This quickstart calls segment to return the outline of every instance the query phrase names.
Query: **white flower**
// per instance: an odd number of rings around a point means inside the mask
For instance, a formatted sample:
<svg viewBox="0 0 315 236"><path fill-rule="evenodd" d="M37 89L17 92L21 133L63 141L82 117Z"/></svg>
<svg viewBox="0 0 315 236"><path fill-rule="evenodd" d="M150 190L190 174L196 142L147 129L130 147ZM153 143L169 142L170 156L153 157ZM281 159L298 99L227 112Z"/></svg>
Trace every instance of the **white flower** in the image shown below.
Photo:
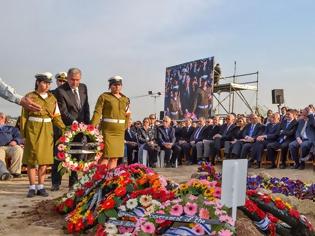
<svg viewBox="0 0 315 236"><path fill-rule="evenodd" d="M123 205L122 205L117 208L121 209L119 210L126 211L126 207Z"/></svg>
<svg viewBox="0 0 315 236"><path fill-rule="evenodd" d="M155 208L154 205L152 205L146 208L146 215L149 215L155 212Z"/></svg>
<svg viewBox="0 0 315 236"><path fill-rule="evenodd" d="M115 234L113 235L117 234L118 230L116 226L113 224L109 223L105 223L105 232L108 234Z"/></svg>
<svg viewBox="0 0 315 236"><path fill-rule="evenodd" d="M152 205L160 207L162 204L158 201L154 199L151 201Z"/></svg>
<svg viewBox="0 0 315 236"><path fill-rule="evenodd" d="M68 192L67 194L67 198L72 198L74 194L74 192Z"/></svg>
<svg viewBox="0 0 315 236"><path fill-rule="evenodd" d="M152 200L152 196L148 195L142 195L139 200L139 201L142 206L147 207L151 205Z"/></svg>
<svg viewBox="0 0 315 236"><path fill-rule="evenodd" d="M137 199L129 199L126 203L126 207L129 209L135 209L133 208L137 207L138 204Z"/></svg>

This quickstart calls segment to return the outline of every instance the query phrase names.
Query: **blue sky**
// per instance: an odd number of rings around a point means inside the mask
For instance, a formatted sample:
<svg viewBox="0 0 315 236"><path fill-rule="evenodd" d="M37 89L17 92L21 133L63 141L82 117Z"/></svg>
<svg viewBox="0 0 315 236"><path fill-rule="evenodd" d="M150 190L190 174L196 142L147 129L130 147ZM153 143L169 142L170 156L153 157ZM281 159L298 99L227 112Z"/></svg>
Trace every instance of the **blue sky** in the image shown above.
<svg viewBox="0 0 315 236"><path fill-rule="evenodd" d="M148 90L163 91L165 70L166 67L213 55L221 65L224 77L233 74L234 61L237 61L237 73L246 73L259 71L260 79L259 103L263 106L276 109L276 105L271 105L271 89L284 88L286 104L292 107L301 107L314 102L313 96L315 72L314 62L315 14L315 1L294 1L286 0L270 1L180 0L163 0L155 1L139 0L93 1L71 0L66 1L40 0L1 1L0 16L0 77L16 88L19 93L24 94L33 89L34 83L34 73L48 71L54 74L74 66L81 68L83 72L83 82L88 85L91 110L93 111L97 96L107 89L107 79L113 75L119 74L125 78L124 93L131 97L146 94ZM139 119L154 111L153 99L148 97L131 100L134 119ZM1 110L13 115L19 114L19 107L1 100ZM163 109L163 98L158 98L156 111ZM249 102L254 102L254 93L248 93ZM239 102L236 109L241 112L245 109Z"/></svg>

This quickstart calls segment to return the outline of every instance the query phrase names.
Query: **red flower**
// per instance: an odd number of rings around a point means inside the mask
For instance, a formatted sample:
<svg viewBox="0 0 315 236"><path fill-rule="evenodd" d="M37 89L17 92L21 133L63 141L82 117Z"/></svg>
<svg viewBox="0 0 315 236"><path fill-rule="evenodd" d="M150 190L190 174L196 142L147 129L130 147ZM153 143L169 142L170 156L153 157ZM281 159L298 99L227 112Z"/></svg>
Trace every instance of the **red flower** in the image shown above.
<svg viewBox="0 0 315 236"><path fill-rule="evenodd" d="M65 204L68 208L72 208L74 203L74 200L72 198L68 198L65 202Z"/></svg>
<svg viewBox="0 0 315 236"><path fill-rule="evenodd" d="M300 217L300 213L296 210L292 208L291 208L289 212L290 216L295 217L293 218L299 219Z"/></svg>
<svg viewBox="0 0 315 236"><path fill-rule="evenodd" d="M257 207L252 201L247 199L245 202L245 206L249 212L254 213L256 211Z"/></svg>
<svg viewBox="0 0 315 236"><path fill-rule="evenodd" d="M256 214L258 215L260 219L264 219L266 215L266 213L260 209L258 207L256 210Z"/></svg>
<svg viewBox="0 0 315 236"><path fill-rule="evenodd" d="M100 224L99 223L97 227L96 234L94 235L99 236L105 236L106 235L104 231L104 227Z"/></svg>
<svg viewBox="0 0 315 236"><path fill-rule="evenodd" d="M116 188L114 192L116 196L121 197L126 195L127 191L126 192L126 187L122 186L124 187L120 187Z"/></svg>
<svg viewBox="0 0 315 236"><path fill-rule="evenodd" d="M66 139L66 137L65 136L61 136L59 139L60 144L61 143L65 143Z"/></svg>
<svg viewBox="0 0 315 236"><path fill-rule="evenodd" d="M61 203L58 207L59 212L63 212L62 213L64 212L64 208L65 204L63 203Z"/></svg>
<svg viewBox="0 0 315 236"><path fill-rule="evenodd" d="M84 227L82 218L81 217L75 225L75 231L77 232L81 231Z"/></svg>
<svg viewBox="0 0 315 236"><path fill-rule="evenodd" d="M91 188L93 186L93 182L89 181L87 182L83 185L87 188Z"/></svg>
<svg viewBox="0 0 315 236"><path fill-rule="evenodd" d="M90 132L94 130L95 128L95 126L90 124L88 125L87 126L86 130Z"/></svg>
<svg viewBox="0 0 315 236"><path fill-rule="evenodd" d="M75 193L76 196L79 197L83 196L84 194L84 190L82 189L78 189Z"/></svg>
<svg viewBox="0 0 315 236"><path fill-rule="evenodd" d="M94 221L94 218L92 213L91 213L87 215L86 220L88 225L93 225Z"/></svg>
<svg viewBox="0 0 315 236"><path fill-rule="evenodd" d="M259 198L262 200L267 204L271 202L271 197L267 195L264 195Z"/></svg>
<svg viewBox="0 0 315 236"><path fill-rule="evenodd" d="M65 153L63 152L58 152L57 154L57 158L61 161L65 160Z"/></svg>
<svg viewBox="0 0 315 236"><path fill-rule="evenodd" d="M246 192L248 196L251 196L256 195L257 191L256 193L256 190L247 190L247 192Z"/></svg>
<svg viewBox="0 0 315 236"><path fill-rule="evenodd" d="M111 198L109 199L107 199L101 203L101 208L105 210L111 209L114 208L115 204L115 201Z"/></svg>
<svg viewBox="0 0 315 236"><path fill-rule="evenodd" d="M74 230L74 224L72 222L68 222L67 227L67 229L68 233L72 233Z"/></svg>
<svg viewBox="0 0 315 236"><path fill-rule="evenodd" d="M287 209L286 208L286 207L284 203L280 200L275 200L275 202L274 202L277 208L281 210Z"/></svg>
<svg viewBox="0 0 315 236"><path fill-rule="evenodd" d="M100 150L103 150L105 146L104 143L100 143L99 148L100 146Z"/></svg>
<svg viewBox="0 0 315 236"><path fill-rule="evenodd" d="M271 222L274 223L276 223L280 220L274 216L273 215L268 213L268 217Z"/></svg>
<svg viewBox="0 0 315 236"><path fill-rule="evenodd" d="M92 178L92 179L96 181L100 180L103 176L103 175L100 171L96 171Z"/></svg>
<svg viewBox="0 0 315 236"><path fill-rule="evenodd" d="M71 126L71 130L73 131L77 131L79 127L78 124L79 123L73 123Z"/></svg>

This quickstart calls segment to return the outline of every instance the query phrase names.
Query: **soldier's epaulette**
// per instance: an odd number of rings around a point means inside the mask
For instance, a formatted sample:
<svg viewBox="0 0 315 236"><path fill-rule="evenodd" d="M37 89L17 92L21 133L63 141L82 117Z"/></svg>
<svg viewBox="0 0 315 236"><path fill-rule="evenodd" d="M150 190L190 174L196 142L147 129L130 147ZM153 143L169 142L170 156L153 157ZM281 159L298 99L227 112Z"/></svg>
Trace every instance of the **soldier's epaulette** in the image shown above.
<svg viewBox="0 0 315 236"><path fill-rule="evenodd" d="M24 96L31 98L37 98L38 96L38 94L34 91L28 93Z"/></svg>

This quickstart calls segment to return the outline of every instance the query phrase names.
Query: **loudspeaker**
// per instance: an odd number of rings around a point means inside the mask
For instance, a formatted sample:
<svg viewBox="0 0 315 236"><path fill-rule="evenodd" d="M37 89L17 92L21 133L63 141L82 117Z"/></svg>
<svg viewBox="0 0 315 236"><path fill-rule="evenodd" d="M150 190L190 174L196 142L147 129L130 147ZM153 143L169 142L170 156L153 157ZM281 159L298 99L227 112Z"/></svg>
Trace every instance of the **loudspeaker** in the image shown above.
<svg viewBox="0 0 315 236"><path fill-rule="evenodd" d="M164 120L163 119L165 115L165 112L164 111L160 111L160 120Z"/></svg>
<svg viewBox="0 0 315 236"><path fill-rule="evenodd" d="M284 90L282 89L273 89L272 92L272 104L284 104Z"/></svg>

